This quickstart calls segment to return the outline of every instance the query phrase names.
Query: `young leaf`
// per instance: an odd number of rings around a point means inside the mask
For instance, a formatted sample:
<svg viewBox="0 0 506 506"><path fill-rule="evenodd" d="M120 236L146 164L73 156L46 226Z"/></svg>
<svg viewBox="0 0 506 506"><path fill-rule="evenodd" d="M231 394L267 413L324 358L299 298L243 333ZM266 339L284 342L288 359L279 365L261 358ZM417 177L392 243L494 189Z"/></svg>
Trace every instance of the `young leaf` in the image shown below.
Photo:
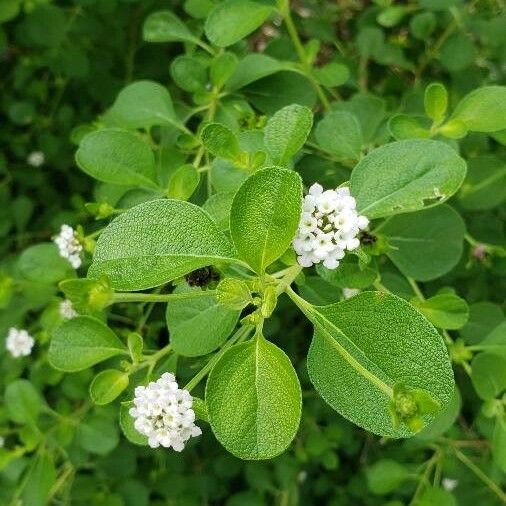
<svg viewBox="0 0 506 506"><path fill-rule="evenodd" d="M323 66L313 69L313 73L316 78L320 84L329 88L339 86L343 84L349 79L350 73L348 68L344 65L340 63L335 62L331 62Z"/></svg>
<svg viewBox="0 0 506 506"><path fill-rule="evenodd" d="M156 189L155 159L150 147L136 135L126 130L114 129L106 129L90 133L83 138L76 153L76 163L84 172L98 180L107 183L130 186L144 186Z"/></svg>
<svg viewBox="0 0 506 506"><path fill-rule="evenodd" d="M251 341L233 346L221 358L211 371L206 386L206 401L210 424L217 438L226 449L239 458L251 460L270 459L283 452L294 438L299 425L301 414L301 390L297 376L289 359L284 352L259 335Z"/></svg>
<svg viewBox="0 0 506 506"><path fill-rule="evenodd" d="M391 118L388 123L388 127L393 137L398 140L417 138L428 138L430 134L429 130L423 127L420 123L417 118L403 114L398 114Z"/></svg>
<svg viewBox="0 0 506 506"><path fill-rule="evenodd" d="M24 424L28 424L32 425L36 423L38 416L42 410L44 402L39 393L29 381L25 379L16 379L8 384L5 390L5 407L10 419L17 423Z"/></svg>
<svg viewBox="0 0 506 506"><path fill-rule="evenodd" d="M465 232L465 223L459 214L448 205L443 205L436 208L431 208L414 214L395 216L386 222L381 231L387 237L388 243L391 247L387 254L392 261L404 275L408 276L420 281L426 281L437 278L451 270L458 263L463 251L463 244Z"/></svg>
<svg viewBox="0 0 506 506"><path fill-rule="evenodd" d="M265 268L281 256L289 246L295 234L300 218L302 195L302 185L300 176L292 171L276 167L270 167L256 172L241 185L233 201L230 222L231 236L239 254L258 274L264 272Z"/></svg>
<svg viewBox="0 0 506 506"><path fill-rule="evenodd" d="M210 70L210 78L213 85L220 89L223 87L233 74L237 66L238 60L236 54L229 52L223 52L215 57L211 63Z"/></svg>
<svg viewBox="0 0 506 506"><path fill-rule="evenodd" d="M232 246L207 213L197 206L186 202L160 199L144 203L130 209L111 222L101 235L97 243L92 265L87 277L97 278L104 274L108 276L114 288L124 290L139 290L158 286L198 268L220 261L234 261L235 253Z"/></svg>
<svg viewBox="0 0 506 506"><path fill-rule="evenodd" d="M208 39L215 45L221 47L229 46L237 42L245 37L258 28L269 16L274 11L271 6L247 0L235 1L237 0L226 0L221 2L211 11L206 20L205 27L205 32Z"/></svg>
<svg viewBox="0 0 506 506"><path fill-rule="evenodd" d="M102 371L95 376L90 386L90 396L93 402L98 405L105 405L115 400L127 387L129 383L129 375L114 369L108 369Z"/></svg>
<svg viewBox="0 0 506 506"><path fill-rule="evenodd" d="M360 156L363 139L361 128L357 119L352 113L345 111L333 111L325 116L318 124L316 128L315 135L318 145L330 153L341 159L359 160Z"/></svg>
<svg viewBox="0 0 506 506"><path fill-rule="evenodd" d="M183 90L193 93L205 90L208 78L207 77L207 69L203 62L199 59L186 56L179 56L173 60L170 66L170 72L173 80Z"/></svg>
<svg viewBox="0 0 506 506"><path fill-rule="evenodd" d="M53 333L50 345L48 358L51 365L56 369L66 372L73 372L83 370L109 358L126 352L126 348L113 331L106 326L101 320L88 316L78 316L61 324Z"/></svg>
<svg viewBox="0 0 506 506"><path fill-rule="evenodd" d="M313 121L313 116L311 110L306 107L295 104L285 107L277 112L268 121L264 130L264 138L265 146L275 164L286 165L290 158L302 148L310 132Z"/></svg>
<svg viewBox="0 0 506 506"><path fill-rule="evenodd" d="M167 197L180 200L188 200L198 187L200 180L200 175L197 169L193 165L185 164L180 167L173 172L170 177L167 190Z"/></svg>
<svg viewBox="0 0 506 506"><path fill-rule="evenodd" d="M432 83L426 87L424 97L424 106L427 116L437 123L439 123L444 119L448 104L448 93L445 87L439 83Z"/></svg>
<svg viewBox="0 0 506 506"><path fill-rule="evenodd" d="M238 139L234 133L227 127L218 123L210 123L204 127L201 134L201 138L205 148L212 154L217 157L231 160L235 160L240 156L241 152Z"/></svg>
<svg viewBox="0 0 506 506"><path fill-rule="evenodd" d="M351 177L351 192L357 200L357 205L360 212L370 218L378 218L396 214L416 211L442 203L452 196L458 189L464 180L466 172L466 163L450 146L438 141L417 139L394 142L375 149L360 161L353 171Z"/></svg>
<svg viewBox="0 0 506 506"><path fill-rule="evenodd" d="M393 398L394 386L404 384L423 391L443 407L450 401L454 387L453 374L447 350L441 337L430 323L406 301L396 296L379 292L365 292L342 302L326 306L312 306L292 293L292 297L313 324L315 331L308 355L307 365L310 379L318 392L330 406L352 422L376 434L395 438L412 436L412 432L404 425L395 426L390 413L390 404ZM425 413L422 420L429 425L436 413ZM365 323L357 326L357 321Z"/></svg>
<svg viewBox="0 0 506 506"><path fill-rule="evenodd" d="M174 111L171 97L167 89L156 82L144 80L133 82L121 90L109 112L113 119L126 128L149 128L155 125L181 125Z"/></svg>
<svg viewBox="0 0 506 506"><path fill-rule="evenodd" d="M170 335L170 342L175 353L190 357L204 355L210 353L219 347L231 333L237 324L240 311L230 309L220 304L214 296L184 300L176 300L168 302L166 312L166 320ZM191 287L176 290L178 294L182 291L192 291ZM192 290L201 291L196 288Z"/></svg>
<svg viewBox="0 0 506 506"><path fill-rule="evenodd" d="M495 132L506 128L506 86L486 86L477 89L469 93L459 102L452 115L451 119L463 121L469 131L484 132Z"/></svg>
<svg viewBox="0 0 506 506"><path fill-rule="evenodd" d="M499 349L501 350L488 351L477 354L474 358L471 364L471 379L478 396L484 400L495 399L506 387L506 349Z"/></svg>
<svg viewBox="0 0 506 506"><path fill-rule="evenodd" d="M150 42L169 42L180 41L192 43L197 43L198 39L193 35L185 24L171 11L167 10L153 12L146 19L143 26L143 40Z"/></svg>
<svg viewBox="0 0 506 506"><path fill-rule="evenodd" d="M465 325L469 317L469 308L465 300L453 294L438 294L424 301L416 299L413 303L427 318L433 325L439 328L452 330L461 328Z"/></svg>

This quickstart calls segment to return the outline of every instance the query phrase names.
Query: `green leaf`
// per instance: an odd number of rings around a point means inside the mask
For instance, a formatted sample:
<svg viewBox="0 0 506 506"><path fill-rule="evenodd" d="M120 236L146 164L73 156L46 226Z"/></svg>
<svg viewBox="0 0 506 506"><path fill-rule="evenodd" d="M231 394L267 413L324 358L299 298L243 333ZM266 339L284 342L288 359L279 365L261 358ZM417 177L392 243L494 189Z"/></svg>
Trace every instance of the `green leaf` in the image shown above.
<svg viewBox="0 0 506 506"><path fill-rule="evenodd" d="M435 326L439 328L452 330L461 328L465 325L469 317L469 308L465 300L453 294L448 293L446 294L438 294L424 301L414 300L413 303L421 313L425 315L430 322Z"/></svg>
<svg viewBox="0 0 506 506"><path fill-rule="evenodd" d="M265 268L281 256L289 246L296 232L300 218L302 195L302 183L299 175L292 171L276 167L272 167L258 171L248 178L240 187L232 203L230 226L231 236L239 254L258 274L264 272Z"/></svg>
<svg viewBox="0 0 506 506"><path fill-rule="evenodd" d="M155 159L150 147L136 135L128 131L117 129L105 129L90 133L83 138L76 153L76 164L86 173L97 180L107 183L129 186L145 186L156 189Z"/></svg>
<svg viewBox="0 0 506 506"><path fill-rule="evenodd" d="M467 68L472 65L476 57L476 47L471 37L470 37L461 31L457 31L445 40L438 52L438 58L445 69L451 72L456 72Z"/></svg>
<svg viewBox="0 0 506 506"><path fill-rule="evenodd" d="M27 424L34 425L39 415L43 408L44 402L40 394L28 380L24 379L16 379L8 384L5 389L5 405L9 418L13 421L22 424Z"/></svg>
<svg viewBox="0 0 506 506"><path fill-rule="evenodd" d="M170 342L175 353L189 357L205 355L212 352L222 345L235 328L239 317L240 311L230 309L220 304L214 296L182 300L176 300L168 302L166 312L166 320L170 335ZM176 293L187 291L200 291L199 287L192 289L183 285Z"/></svg>
<svg viewBox="0 0 506 506"><path fill-rule="evenodd" d="M146 19L143 26L143 40L150 42L171 42L180 41L192 43L198 43L199 40L193 35L185 24L172 12L168 10L153 12Z"/></svg>
<svg viewBox="0 0 506 506"><path fill-rule="evenodd" d="M129 377L126 373L113 369L108 369L102 371L95 376L90 386L90 396L93 402L98 405L103 405L108 404L115 400L128 386L129 382Z"/></svg>
<svg viewBox="0 0 506 506"><path fill-rule="evenodd" d="M448 491L441 488L433 487L427 487L416 501L413 506L457 506L457 503L453 495Z"/></svg>
<svg viewBox="0 0 506 506"><path fill-rule="evenodd" d="M251 341L233 346L221 358L211 371L206 386L206 401L209 419L212 429L220 443L229 451L241 459L256 460L273 458L283 452L294 438L299 425L301 414L301 390L297 376L290 361L284 352L259 335Z"/></svg>
<svg viewBox="0 0 506 506"><path fill-rule="evenodd" d="M437 278L451 270L458 262L462 254L465 231L465 223L457 212L447 204L436 208L431 208L414 214L395 216L386 222L380 231L386 236L391 249L386 253L392 261L404 275L420 281L425 281Z"/></svg>
<svg viewBox="0 0 506 506"><path fill-rule="evenodd" d="M226 0L221 2L211 11L206 20L205 25L205 32L208 39L215 45L221 47L229 46L237 42L245 37L258 28L270 15L274 11L271 6L247 0L235 1L237 0Z"/></svg>
<svg viewBox="0 0 506 506"><path fill-rule="evenodd" d="M484 301L469 305L470 315L467 324L459 332L466 342L470 344L476 344L481 342L499 325L505 321L504 313L500 306L491 302Z"/></svg>
<svg viewBox="0 0 506 506"><path fill-rule="evenodd" d="M113 119L123 126L129 128L143 128L148 129L154 125L167 126L180 126L180 123L174 111L171 97L167 89L158 83L151 81L144 80L131 83L121 90L109 112Z"/></svg>
<svg viewBox="0 0 506 506"><path fill-rule="evenodd" d="M402 464L390 459L382 459L377 461L366 470L366 476L368 489L375 495L386 495L400 488L403 482L407 480L410 476L410 472L408 468Z"/></svg>
<svg viewBox="0 0 506 506"><path fill-rule="evenodd" d="M494 429L492 440L492 453L494 461L496 464L502 471L504 474L506 471L506 414L501 415L497 416L495 424Z"/></svg>
<svg viewBox="0 0 506 506"><path fill-rule="evenodd" d="M463 121L469 131L484 132L495 132L506 128L506 86L486 86L477 89L469 93L459 102L452 115L452 119Z"/></svg>
<svg viewBox="0 0 506 506"><path fill-rule="evenodd" d="M76 434L76 442L85 450L91 453L99 455L104 455L112 451L119 444L119 437L116 419L111 419L98 412L86 417L78 426Z"/></svg>
<svg viewBox="0 0 506 506"><path fill-rule="evenodd" d="M67 372L73 372L83 370L109 358L126 352L126 348L113 331L106 326L101 320L88 316L78 316L61 324L53 333L50 345L48 358L51 365L56 369Z"/></svg>
<svg viewBox="0 0 506 506"><path fill-rule="evenodd" d="M210 70L210 78L213 85L220 89L224 86L233 74L237 66L238 62L237 56L233 53L229 52L223 52L216 56L211 63Z"/></svg>
<svg viewBox="0 0 506 506"><path fill-rule="evenodd" d="M231 160L235 160L240 157L241 151L238 138L236 136L228 127L218 123L210 123L204 127L201 133L201 139L205 148L214 156Z"/></svg>
<svg viewBox="0 0 506 506"><path fill-rule="evenodd" d="M419 120L417 118L403 114L398 114L391 118L388 123L388 127L393 137L398 140L418 138L428 138L430 134L429 130L423 127Z"/></svg>
<svg viewBox="0 0 506 506"><path fill-rule="evenodd" d="M313 73L319 83L326 87L330 88L342 85L348 81L350 74L349 69L344 65L340 63L335 62L331 62L323 66L313 69Z"/></svg>
<svg viewBox="0 0 506 506"><path fill-rule="evenodd" d="M424 106L427 116L437 123L441 122L444 118L448 105L448 93L444 85L437 83L432 83L426 87L424 95Z"/></svg>
<svg viewBox="0 0 506 506"><path fill-rule="evenodd" d="M171 175L168 183L167 192L167 197L179 200L188 200L198 187L200 180L200 175L197 169L193 165L185 164L174 171Z"/></svg>
<svg viewBox="0 0 506 506"><path fill-rule="evenodd" d="M307 364L310 379L318 392L329 405L347 419L373 433L393 438L406 437L413 435L407 427L402 425L395 427L389 409L395 385L404 384L411 388L423 390L443 407L450 401L454 387L453 374L447 351L442 338L430 323L406 301L396 296L380 292L364 292L345 301L326 306L312 306L293 294L295 301L314 325L315 331L308 355ZM429 424L433 421L436 413L428 413L423 416L424 423ZM356 322L365 322L361 326Z"/></svg>
<svg viewBox="0 0 506 506"><path fill-rule="evenodd" d="M357 118L352 113L345 111L334 111L327 114L318 124L315 131L316 140L319 146L330 153L341 159L359 160L363 141L361 128Z"/></svg>
<svg viewBox="0 0 506 506"><path fill-rule="evenodd" d="M57 475L54 463L53 456L47 451L37 452L31 465L27 472L26 481L22 490L22 498L23 504L34 506L43 506L47 505L50 492L56 481Z"/></svg>
<svg viewBox="0 0 506 506"><path fill-rule="evenodd" d="M207 69L203 62L199 59L186 56L179 56L173 60L170 66L170 70L172 78L177 85L184 90L193 93L205 90L208 78L207 77Z"/></svg>
<svg viewBox="0 0 506 506"><path fill-rule="evenodd" d="M303 146L310 132L313 121L313 115L310 109L304 106L294 104L285 107L277 112L268 120L264 130L264 143L274 163L285 165Z"/></svg>
<svg viewBox="0 0 506 506"><path fill-rule="evenodd" d="M331 284L340 288L350 288L363 289L369 287L378 277L378 272L372 268L367 266L362 268L356 263L344 261L340 263L338 270L337 268L332 270L325 268L322 264L318 264L316 268L318 275Z"/></svg>
<svg viewBox="0 0 506 506"><path fill-rule="evenodd" d="M466 172L466 163L450 146L438 141L417 139L397 141L378 148L372 151L358 163L351 175L351 192L357 200L357 205L360 212L370 218L377 218L402 213L411 212L434 206L444 202L456 192L464 180Z"/></svg>
<svg viewBox="0 0 506 506"><path fill-rule="evenodd" d="M500 395L506 387L506 348L501 350L483 352L476 355L471 364L471 379L474 387L479 397L485 400L493 399Z"/></svg>
<svg viewBox="0 0 506 506"><path fill-rule="evenodd" d="M29 247L22 252L18 260L17 266L21 275L27 280L43 284L53 284L66 278L75 276L74 270L66 259L60 257L56 246L52 243L41 243Z"/></svg>
<svg viewBox="0 0 506 506"><path fill-rule="evenodd" d="M467 177L458 195L460 203L464 209L471 210L481 210L490 209L499 205L506 199L506 164L499 158L493 155L483 155L469 160Z"/></svg>
<svg viewBox="0 0 506 506"><path fill-rule="evenodd" d="M216 223L220 230L229 230L230 214L231 208L235 192L219 192L210 196L202 206L205 211L207 211L212 218Z"/></svg>
<svg viewBox="0 0 506 506"><path fill-rule="evenodd" d="M220 261L234 261L235 253L232 246L207 213L197 206L186 202L160 199L144 203L129 209L111 222L101 235L97 243L92 265L87 277L97 278L104 274L108 276L114 288L124 290L138 290L155 287L175 279L193 270Z"/></svg>
<svg viewBox="0 0 506 506"><path fill-rule="evenodd" d="M119 416L120 426L125 437L132 443L142 446L148 446L148 438L136 430L134 425L135 419L129 414L129 410L134 406L133 401L129 401L127 402L122 402L120 408L120 412Z"/></svg>

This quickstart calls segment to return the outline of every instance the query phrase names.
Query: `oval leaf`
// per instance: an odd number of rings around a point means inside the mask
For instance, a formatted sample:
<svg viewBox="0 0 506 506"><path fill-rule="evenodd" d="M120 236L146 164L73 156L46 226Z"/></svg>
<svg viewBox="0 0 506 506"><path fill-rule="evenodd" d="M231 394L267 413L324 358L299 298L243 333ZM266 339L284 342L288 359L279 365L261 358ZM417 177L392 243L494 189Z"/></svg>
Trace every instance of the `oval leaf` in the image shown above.
<svg viewBox="0 0 506 506"><path fill-rule="evenodd" d="M261 273L269 265L282 255L289 246L296 232L300 217L302 194L302 185L300 176L295 172L275 167L258 171L248 178L240 187L232 203L230 226L231 236L239 254L256 272Z"/></svg>
<svg viewBox="0 0 506 506"><path fill-rule="evenodd" d="M190 30L173 12L166 10L151 13L146 19L143 26L143 37L145 41L152 42L168 42L181 41L195 43L199 40L190 32Z"/></svg>
<svg viewBox="0 0 506 506"><path fill-rule="evenodd" d="M283 452L294 438L299 425L301 414L301 390L297 376L290 361L283 351L260 336L256 336L252 341L234 346L225 353L211 371L206 387L206 401L210 424L217 438L226 449L239 458L251 460L270 459Z"/></svg>
<svg viewBox="0 0 506 506"><path fill-rule="evenodd" d="M158 286L196 269L220 261L234 261L234 251L232 246L207 213L199 207L187 202L160 199L141 204L118 216L102 233L97 243L92 265L87 277L98 278L104 273L108 276L114 288L124 290L139 290Z"/></svg>
<svg viewBox="0 0 506 506"><path fill-rule="evenodd" d="M48 357L51 365L56 369L67 372L73 372L85 369L116 355L126 352L126 348L113 331L106 326L101 320L88 316L78 316L61 324L54 332L51 340Z"/></svg>
<svg viewBox="0 0 506 506"><path fill-rule="evenodd" d="M90 133L83 138L76 154L76 163L84 172L100 181L117 185L157 187L155 180L155 159L150 147L137 136L129 131L114 129L106 129Z"/></svg>
<svg viewBox="0 0 506 506"><path fill-rule="evenodd" d="M129 375L114 369L109 369L99 372L94 378L90 386L90 396L93 402L98 405L105 405L115 400L127 387L129 383Z"/></svg>
<svg viewBox="0 0 506 506"><path fill-rule="evenodd" d="M356 199L360 213L370 218L376 218L420 210L444 202L456 192L464 180L466 172L466 163L451 147L439 141L416 139L394 142L376 149L363 158L351 173L351 191Z"/></svg>
<svg viewBox="0 0 506 506"><path fill-rule="evenodd" d="M303 302L301 307L315 327L314 337L310 347L307 364L310 378L317 391L332 408L354 423L376 434L395 438L413 436L412 432L404 425L394 426L389 410L392 390L397 383L426 391L444 407L451 399L454 387L453 374L448 354L442 338L430 323L406 301L396 296L379 292L364 292L350 299L332 305L315 307ZM428 424L434 419L435 414L425 414L424 421Z"/></svg>

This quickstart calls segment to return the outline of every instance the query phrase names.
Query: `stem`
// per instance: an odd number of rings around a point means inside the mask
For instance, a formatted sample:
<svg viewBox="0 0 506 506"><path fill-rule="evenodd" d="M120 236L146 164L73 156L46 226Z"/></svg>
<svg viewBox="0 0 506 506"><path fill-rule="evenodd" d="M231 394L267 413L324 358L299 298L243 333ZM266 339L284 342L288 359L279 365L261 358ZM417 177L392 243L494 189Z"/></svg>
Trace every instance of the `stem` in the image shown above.
<svg viewBox="0 0 506 506"><path fill-rule="evenodd" d="M248 334L255 328L251 326L243 326L237 330L233 336L223 345L219 352L215 354L203 368L183 387L190 392L191 392L210 371L223 355L232 345L240 342L247 338Z"/></svg>
<svg viewBox="0 0 506 506"><path fill-rule="evenodd" d="M216 295L216 290L212 290L198 291L197 290L188 292L165 294L137 293L121 292L113 293L112 302L110 303L127 302L167 302L175 300L182 300L203 297L210 297Z"/></svg>
<svg viewBox="0 0 506 506"><path fill-rule="evenodd" d="M310 80L321 102L323 107L326 111L330 111L330 104L323 90L312 74L312 70L310 65L304 48L297 31L290 13L289 0L286 1L280 11L286 26L289 35L295 48L306 75Z"/></svg>
<svg viewBox="0 0 506 506"><path fill-rule="evenodd" d="M284 292L291 284L300 273L302 270L302 266L296 264L287 269L283 277L279 281L277 285L276 290L277 294L279 295Z"/></svg>
<svg viewBox="0 0 506 506"><path fill-rule="evenodd" d="M414 279L409 277L406 277L406 278L417 298L422 302L426 300L425 296L424 295L420 289L418 285Z"/></svg>
<svg viewBox="0 0 506 506"><path fill-rule="evenodd" d="M454 448L455 453L458 459L470 470L492 491L497 495L502 502L506 502L506 493L493 481L471 460L463 453L459 449Z"/></svg>

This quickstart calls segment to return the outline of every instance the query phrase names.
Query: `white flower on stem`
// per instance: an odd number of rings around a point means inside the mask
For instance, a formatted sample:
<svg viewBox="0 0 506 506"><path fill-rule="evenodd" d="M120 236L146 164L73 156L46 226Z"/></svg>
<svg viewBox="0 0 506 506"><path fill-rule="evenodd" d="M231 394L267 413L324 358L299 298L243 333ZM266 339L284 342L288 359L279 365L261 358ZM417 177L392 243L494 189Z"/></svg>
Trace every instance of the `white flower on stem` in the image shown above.
<svg viewBox="0 0 506 506"><path fill-rule="evenodd" d="M146 436L150 447L155 448L162 446L179 452L183 450L187 441L192 437L199 436L202 432L200 428L194 424L195 414L192 408L193 398L187 390L180 389L173 374L165 373L157 381L151 382L146 386L140 386L135 389L134 407L129 410L129 414L135 419L134 425L137 431Z"/></svg>
<svg viewBox="0 0 506 506"><path fill-rule="evenodd" d="M59 303L59 312L61 316L65 319L71 319L77 316L78 316L78 314L74 309L71 301L67 299L66 299Z"/></svg>
<svg viewBox="0 0 506 506"><path fill-rule="evenodd" d="M39 151L34 151L29 154L27 158L27 163L31 166L36 167L40 167L44 164L45 160L45 156L43 152Z"/></svg>
<svg viewBox="0 0 506 506"><path fill-rule="evenodd" d="M82 262L80 255L83 249L83 247L78 239L77 234L73 228L65 224L61 226L59 235L53 240L58 247L60 256L67 259L74 268L76 269L80 267Z"/></svg>
<svg viewBox="0 0 506 506"><path fill-rule="evenodd" d="M308 267L321 262L328 270L337 268L346 251L351 251L361 246L357 234L368 227L369 221L366 217L358 214L356 208L356 201L350 194L349 188L345 187L334 190L324 190L320 184L316 183L309 188L309 194L304 197L301 218L297 235L293 241L293 247L298 256L298 261L301 266Z"/></svg>
<svg viewBox="0 0 506 506"><path fill-rule="evenodd" d="M35 342L32 336L29 335L27 331L22 329L18 329L11 327L8 332L6 340L6 348L14 358L17 358L30 355Z"/></svg>

